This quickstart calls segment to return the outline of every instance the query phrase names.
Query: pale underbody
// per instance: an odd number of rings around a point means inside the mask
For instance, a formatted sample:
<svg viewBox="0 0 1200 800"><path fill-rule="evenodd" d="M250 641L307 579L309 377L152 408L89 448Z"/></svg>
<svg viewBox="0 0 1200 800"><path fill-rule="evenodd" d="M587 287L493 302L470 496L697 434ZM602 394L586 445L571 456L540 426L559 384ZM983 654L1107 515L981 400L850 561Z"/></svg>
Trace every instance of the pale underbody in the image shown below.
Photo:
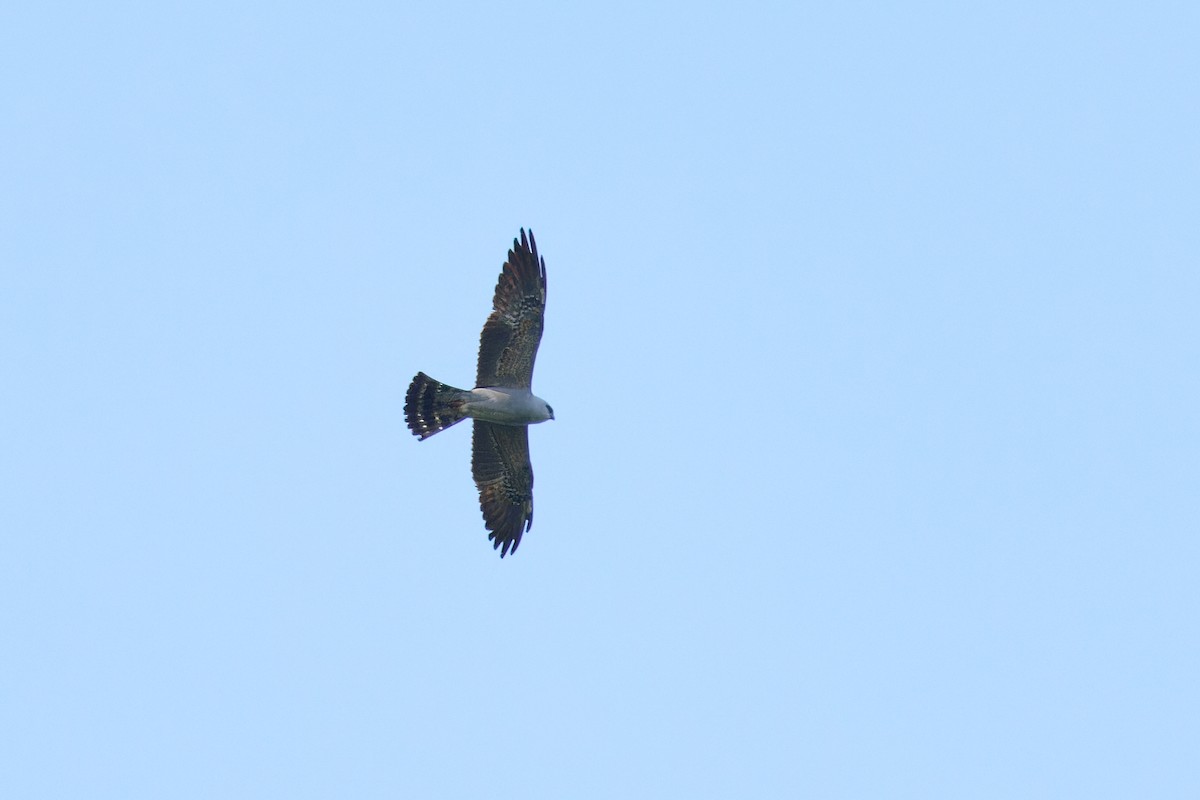
<svg viewBox="0 0 1200 800"><path fill-rule="evenodd" d="M535 396L527 389L521 389L497 387L485 387L469 390L463 409L467 416L483 421L507 425L525 425L543 422L554 418L553 412L545 401Z"/></svg>

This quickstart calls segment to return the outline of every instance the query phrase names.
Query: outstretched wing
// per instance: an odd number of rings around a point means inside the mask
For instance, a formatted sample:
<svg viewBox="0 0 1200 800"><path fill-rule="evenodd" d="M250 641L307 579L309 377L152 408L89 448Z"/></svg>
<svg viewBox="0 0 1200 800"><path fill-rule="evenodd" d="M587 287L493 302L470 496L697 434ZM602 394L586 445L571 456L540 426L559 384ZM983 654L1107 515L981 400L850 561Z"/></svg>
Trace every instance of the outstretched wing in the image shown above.
<svg viewBox="0 0 1200 800"><path fill-rule="evenodd" d="M535 358L542 333L547 284L544 260L539 258L532 230L527 237L522 228L519 241L515 240L501 271L494 295L493 310L482 330L478 362L476 387L530 388Z"/></svg>
<svg viewBox="0 0 1200 800"><path fill-rule="evenodd" d="M533 475L529 454L527 426L502 425L474 420L472 468L474 479L480 494L480 505L490 538L503 557L511 550L515 552L523 533L531 528L533 513Z"/></svg>

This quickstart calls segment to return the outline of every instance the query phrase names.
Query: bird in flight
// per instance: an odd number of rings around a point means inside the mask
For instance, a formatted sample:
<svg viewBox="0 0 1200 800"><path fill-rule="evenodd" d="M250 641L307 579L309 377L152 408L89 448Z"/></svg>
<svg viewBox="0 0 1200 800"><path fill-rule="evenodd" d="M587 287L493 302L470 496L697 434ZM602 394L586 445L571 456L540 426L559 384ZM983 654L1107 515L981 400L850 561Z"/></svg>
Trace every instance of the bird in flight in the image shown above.
<svg viewBox="0 0 1200 800"><path fill-rule="evenodd" d="M542 333L547 284L544 259L539 257L533 233L521 229L519 241L515 239L500 273L493 300L493 309L481 332L475 389L461 390L435 380L420 371L411 382L406 395L405 412L407 426L421 441L467 418L473 419L472 470L489 539L502 557L518 548L523 533L531 529L533 514L533 477L528 444L528 425L555 419L551 405L531 393L532 372Z"/></svg>

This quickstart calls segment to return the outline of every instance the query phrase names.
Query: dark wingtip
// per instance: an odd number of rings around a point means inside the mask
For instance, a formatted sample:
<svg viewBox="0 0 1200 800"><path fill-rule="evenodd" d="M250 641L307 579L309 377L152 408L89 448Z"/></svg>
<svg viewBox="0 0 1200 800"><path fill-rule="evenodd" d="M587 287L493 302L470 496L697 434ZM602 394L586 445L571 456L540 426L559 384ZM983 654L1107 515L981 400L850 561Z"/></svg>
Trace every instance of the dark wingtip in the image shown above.
<svg viewBox="0 0 1200 800"><path fill-rule="evenodd" d="M532 254L536 260L537 254L537 247L535 238L532 229L526 230L523 226L520 230L520 239L514 238L513 250L524 250Z"/></svg>
<svg viewBox="0 0 1200 800"><path fill-rule="evenodd" d="M486 521L485 515L485 526L488 530L488 539L492 541L494 550L499 550L501 559L511 553L515 553L520 543L523 534L531 528L531 520L525 520L524 524L518 523L514 532L508 533L503 533L494 529L492 523ZM498 528L504 526L511 530L510 520L506 520L502 523L494 526Z"/></svg>
<svg viewBox="0 0 1200 800"><path fill-rule="evenodd" d="M510 252L510 260L519 252L523 251L531 253L536 257L536 243L531 229L527 233L526 229L522 227L520 231L519 239L514 237L512 252Z"/></svg>
<svg viewBox="0 0 1200 800"><path fill-rule="evenodd" d="M489 532L489 536L493 541L493 548L500 551L500 556L502 559L511 552L514 554L520 541L519 538L506 540L492 532Z"/></svg>
<svg viewBox="0 0 1200 800"><path fill-rule="evenodd" d="M514 239L513 248L509 254L509 261L513 264L518 251L523 250L531 256L534 264L538 271L537 277L544 293L547 287L545 259L539 255L536 242L532 228L528 229L528 236L526 229L522 227L520 231L520 239Z"/></svg>

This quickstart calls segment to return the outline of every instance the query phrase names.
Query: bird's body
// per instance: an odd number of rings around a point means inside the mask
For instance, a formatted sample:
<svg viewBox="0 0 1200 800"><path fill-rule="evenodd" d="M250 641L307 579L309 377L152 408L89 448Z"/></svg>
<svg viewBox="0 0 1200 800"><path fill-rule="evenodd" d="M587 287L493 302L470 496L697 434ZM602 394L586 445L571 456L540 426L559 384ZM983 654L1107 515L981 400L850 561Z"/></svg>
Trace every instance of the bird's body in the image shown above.
<svg viewBox="0 0 1200 800"><path fill-rule="evenodd" d="M419 372L410 385L405 406L407 422L413 432L421 441L467 418L490 423L523 427L553 419L553 412L547 403L527 389L503 387L479 387L469 390L462 390L437 381Z"/></svg>
<svg viewBox="0 0 1200 800"><path fill-rule="evenodd" d="M547 403L527 389L519 389L500 387L480 387L470 391L463 407L466 415L474 419L504 425L523 425L534 424L554 419Z"/></svg>
<svg viewBox="0 0 1200 800"><path fill-rule="evenodd" d="M405 407L406 423L421 441L467 418L473 419L472 468L486 527L502 557L518 547L523 532L531 528L533 512L532 493L533 475L529 457L527 426L555 418L551 406L531 392L532 371L542 332L546 292L545 264L538 256L534 236L523 231L508 255L495 290L493 309L482 330L475 389L463 390L435 380L419 372L407 390Z"/></svg>

